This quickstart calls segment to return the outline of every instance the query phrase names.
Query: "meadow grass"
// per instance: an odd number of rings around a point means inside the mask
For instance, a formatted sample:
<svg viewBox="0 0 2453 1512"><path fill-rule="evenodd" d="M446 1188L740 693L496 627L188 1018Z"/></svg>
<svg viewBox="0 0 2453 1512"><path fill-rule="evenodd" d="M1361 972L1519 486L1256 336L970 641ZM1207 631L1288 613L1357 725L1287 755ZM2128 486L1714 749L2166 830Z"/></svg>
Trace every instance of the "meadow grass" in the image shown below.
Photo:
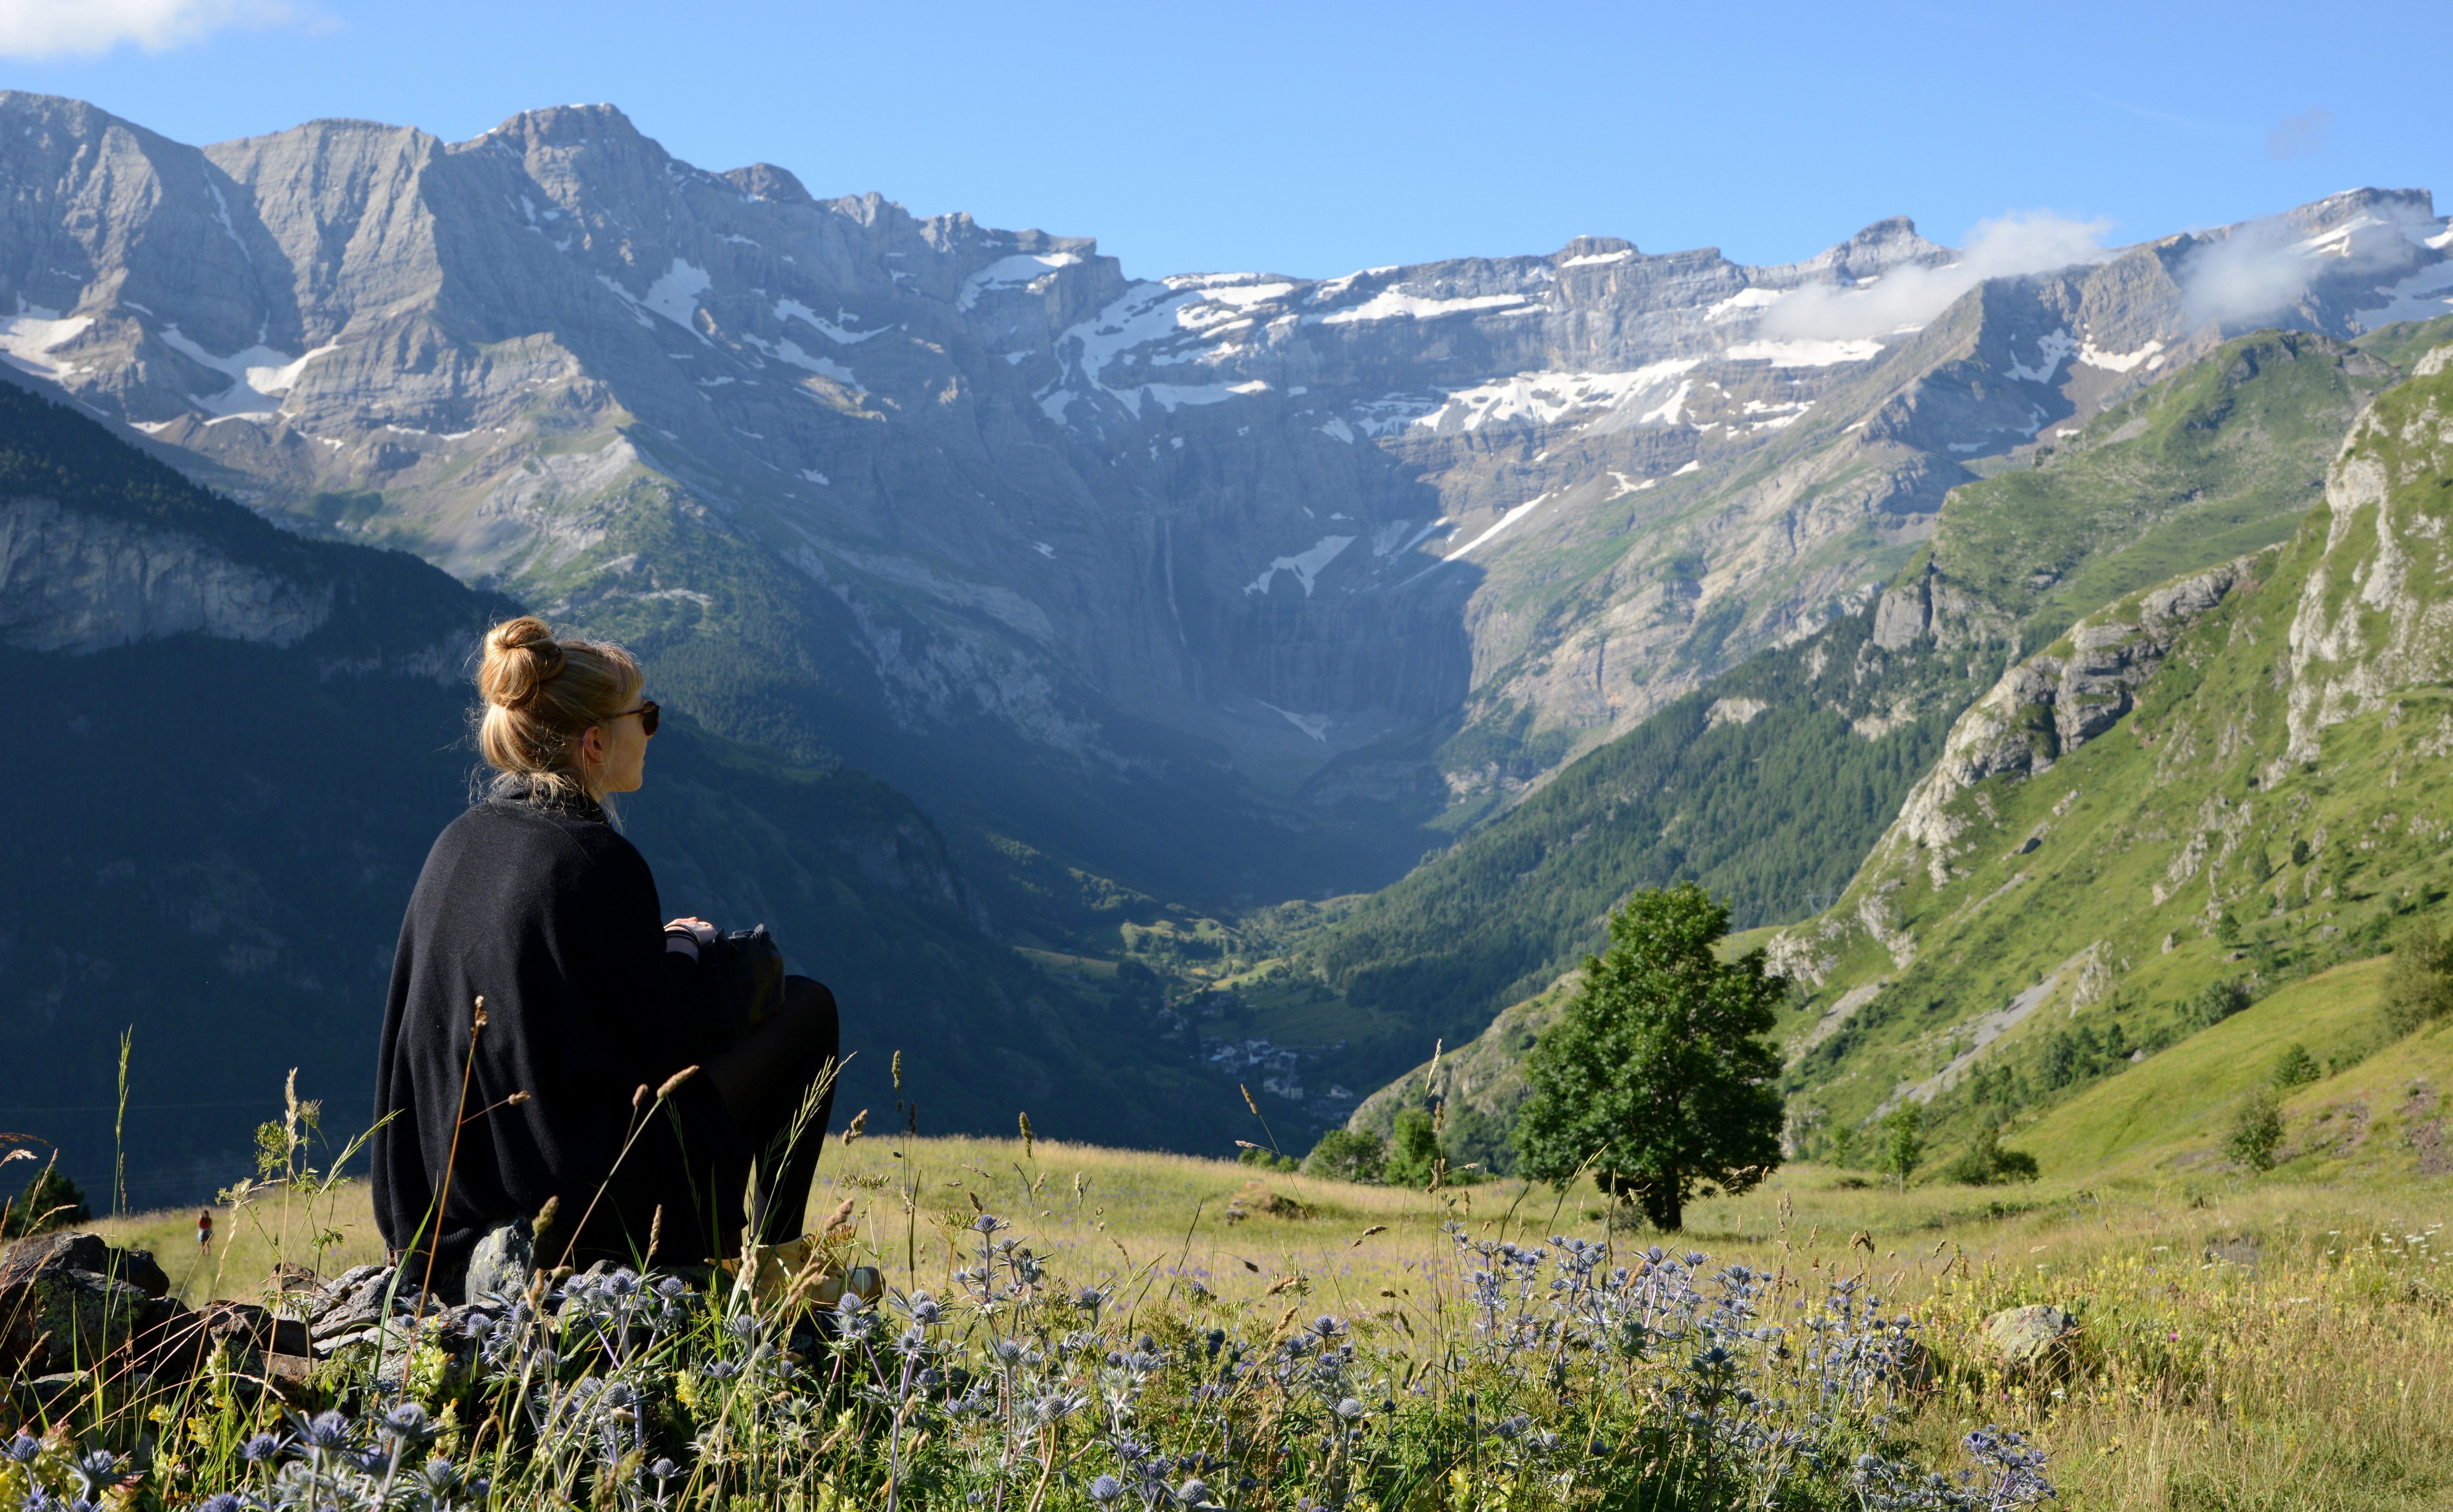
<svg viewBox="0 0 2453 1512"><path fill-rule="evenodd" d="M1605 1230L1593 1195L1504 1182L1430 1193L1336 1183L1215 1161L1053 1143L945 1138L862 1141L829 1149L809 1210L813 1225L849 1202L855 1249L900 1289L956 1295L977 1253L976 1214L1000 1213L1066 1283L1109 1288L1127 1332L1155 1324L1335 1314L1376 1347L1427 1359L1454 1343L1461 1291L1451 1224L1481 1242L1546 1244L1554 1233L1603 1238L1621 1255L1665 1241L1753 1267L1806 1296L1834 1277L1851 1278L1920 1322L1933 1383L1907 1399L1901 1432L1940 1464L1964 1433L1995 1422L2025 1432L2045 1450L2064 1506L2086 1508L2423 1508L2453 1504L2453 1287L2439 1254L2453 1182L2400 1174L2320 1183L2137 1163L2116 1180L1981 1188L1919 1184L1901 1190L1824 1167L1791 1166L1745 1196L1699 1201L1682 1236ZM363 1186L349 1184L315 1218L293 1212L288 1246L276 1249L277 1226L221 1215L220 1291L239 1295L312 1232L327 1235L326 1270L378 1257ZM2079 1316L2075 1366L2064 1376L2016 1378L1984 1369L1976 1333L1993 1311L2048 1302ZM99 1225L119 1240L152 1245L191 1300L214 1291L204 1265L169 1263L193 1242L191 1210ZM1500 1506L1506 1494L1455 1484L1424 1505Z"/></svg>

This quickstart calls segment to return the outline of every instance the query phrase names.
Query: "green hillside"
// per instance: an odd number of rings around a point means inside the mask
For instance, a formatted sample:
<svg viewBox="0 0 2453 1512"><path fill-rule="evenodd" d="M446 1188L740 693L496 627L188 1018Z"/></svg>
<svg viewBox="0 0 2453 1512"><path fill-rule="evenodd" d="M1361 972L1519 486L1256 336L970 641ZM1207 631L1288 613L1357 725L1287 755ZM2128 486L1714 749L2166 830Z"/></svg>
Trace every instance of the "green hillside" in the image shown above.
<svg viewBox="0 0 2453 1512"><path fill-rule="evenodd" d="M1738 667L1570 766L1536 794L1305 943L1289 975L1246 995L1265 1005L1304 998L1279 1024L1335 1025L1350 1039L1363 1081L1385 1081L1401 1064L1423 1062L1434 1039L1457 1045L1572 967L1600 942L1602 914L1633 888L1693 879L1730 902L1740 927L1803 918L1833 898L1941 749L1941 733L1998 675L2015 647L2057 635L2074 616L2147 584L2273 543L2296 528L2351 417L2402 370L2382 355L2308 333L2266 332L2235 340L2037 452L2029 465L1957 488L1944 505L1931 547L1890 591L1895 600ZM1501 1053L1471 1102L1503 1119L1516 1095ZM1323 994L1342 999L1343 1017L1324 1010ZM2415 361L2406 340L2390 352Z"/></svg>
<svg viewBox="0 0 2453 1512"><path fill-rule="evenodd" d="M2121 1084L2203 1033L2235 1037L2243 1054L2267 1047L2224 1021L2240 1005L2276 994L2271 1018L2325 996L2283 997L2276 989L2389 946L2453 890L2453 697L2445 604L2453 599L2453 561L2442 544L2453 508L2453 379L2439 371L2391 389L2356 426L2328 474L2327 501L2284 546L2256 558L2237 587L2183 631L2127 717L2038 769L1954 781L1953 759L2034 735L2035 705L1997 690L1960 723L1947 756L1832 910L1771 945L1808 986L1791 1022L1793 1123L1803 1147L1842 1156L1869 1116L1909 1094L1928 1099L1945 1133L2056 1103L2099 1081ZM2344 1072L2385 1044L2373 1014L2310 1018L2306 1044L2320 1065ZM2074 1107L2045 1131L2089 1160L2128 1144ZM2209 1061L2166 1105L2222 1093L2250 1072L2208 1073ZM2229 1065L2219 1039L2192 1051ZM2071 655L2066 638L2042 656Z"/></svg>
<svg viewBox="0 0 2453 1512"><path fill-rule="evenodd" d="M2021 644L2031 648L2052 640L2079 616L2125 593L2286 539L2322 489L2325 463L2359 407L2407 370L2373 353L2309 332L2269 331L2231 341L2181 372L2109 407L2074 436L2052 443L2035 465L1962 487L1943 509L1930 550L1936 575L2015 626Z"/></svg>

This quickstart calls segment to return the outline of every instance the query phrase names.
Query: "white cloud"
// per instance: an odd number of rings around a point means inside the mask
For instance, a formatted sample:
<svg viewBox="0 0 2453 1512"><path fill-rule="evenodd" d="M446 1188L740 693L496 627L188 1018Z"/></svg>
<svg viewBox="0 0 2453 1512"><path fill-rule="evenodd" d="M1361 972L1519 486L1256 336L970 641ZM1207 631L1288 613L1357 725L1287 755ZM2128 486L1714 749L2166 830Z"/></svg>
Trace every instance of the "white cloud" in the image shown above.
<svg viewBox="0 0 2453 1512"><path fill-rule="evenodd" d="M2246 225L2192 251L2182 264L2179 275L2189 314L2197 321L2215 321L2229 325L2279 312L2297 303L2317 269L2311 260L2295 251L2289 229L2277 221Z"/></svg>
<svg viewBox="0 0 2453 1512"><path fill-rule="evenodd" d="M1846 289L1831 284L1805 285L1767 310L1758 328L1772 335L1823 339L1878 337L1925 325L1983 279L2045 271L2102 260L2108 255L2101 241L2110 223L2103 220L2079 221L2046 212L2015 212L1977 224L1958 260L1944 267L1905 266L1895 269L1869 287Z"/></svg>
<svg viewBox="0 0 2453 1512"><path fill-rule="evenodd" d="M130 42L153 52L192 44L218 30L295 23L311 18L306 8L287 0L0 0L0 56L24 59L99 54Z"/></svg>
<svg viewBox="0 0 2453 1512"><path fill-rule="evenodd" d="M2295 307L2321 271L2339 275L2406 268L2407 245L2434 234L2441 223L2415 217L2415 211L2380 207L2385 218L2366 212L2330 230L2306 238L2280 217L2254 221L2211 235L2181 262L2177 274L2190 316L2199 322L2213 321L2231 327L2269 318Z"/></svg>

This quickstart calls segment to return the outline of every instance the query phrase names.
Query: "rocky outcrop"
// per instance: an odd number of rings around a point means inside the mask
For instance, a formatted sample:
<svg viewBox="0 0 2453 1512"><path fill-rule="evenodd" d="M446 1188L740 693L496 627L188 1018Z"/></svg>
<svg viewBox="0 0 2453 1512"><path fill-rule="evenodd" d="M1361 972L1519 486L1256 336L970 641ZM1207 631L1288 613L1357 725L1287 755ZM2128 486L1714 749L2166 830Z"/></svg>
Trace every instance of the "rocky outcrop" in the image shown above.
<svg viewBox="0 0 2453 1512"><path fill-rule="evenodd" d="M2453 550L2437 496L2453 469L2453 399L2442 375L2453 352L2449 345L2430 351L2416 368L2416 381L2391 391L2355 424L2326 478L2327 530L2324 555L2306 579L2289 633L2288 744L2279 763L2317 760L2325 727L2383 707L2396 689L2453 677Z"/></svg>
<svg viewBox="0 0 2453 1512"><path fill-rule="evenodd" d="M32 650L85 652L190 632L224 639L289 647L320 627L332 612L330 592L313 592L276 573L239 563L194 536L68 509L48 499L21 498L0 501L0 638Z"/></svg>
<svg viewBox="0 0 2453 1512"><path fill-rule="evenodd" d="M2137 691L2159 668L2183 631L2246 579L2256 558L2244 557L2114 605L2084 621L2055 647L2014 666L1954 724L1942 757L1912 792L1878 855L1904 842L1925 853L1937 886L1947 882L1950 850L1964 826L1950 806L1962 792L1995 775L2029 775L2048 770L2064 754L2108 730L2133 706Z"/></svg>

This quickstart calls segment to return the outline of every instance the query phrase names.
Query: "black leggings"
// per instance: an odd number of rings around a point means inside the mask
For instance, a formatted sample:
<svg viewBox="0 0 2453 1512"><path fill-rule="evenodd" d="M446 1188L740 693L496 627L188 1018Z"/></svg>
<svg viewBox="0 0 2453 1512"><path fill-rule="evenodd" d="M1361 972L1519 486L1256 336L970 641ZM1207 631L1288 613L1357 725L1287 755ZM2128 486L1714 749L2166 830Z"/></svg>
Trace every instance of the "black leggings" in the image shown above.
<svg viewBox="0 0 2453 1512"><path fill-rule="evenodd" d="M748 1110L735 1112L736 1126L754 1156L754 1184L750 1189L748 1222L755 1243L781 1243L802 1234L809 1192L834 1100L834 1073L840 1063L840 1034L837 1005L829 988L809 978L795 975L786 978L783 1015L798 1022L799 1033L785 1064ZM804 1109L814 1090L817 1102L803 1123ZM802 1123L799 1138L792 1137L796 1121Z"/></svg>

